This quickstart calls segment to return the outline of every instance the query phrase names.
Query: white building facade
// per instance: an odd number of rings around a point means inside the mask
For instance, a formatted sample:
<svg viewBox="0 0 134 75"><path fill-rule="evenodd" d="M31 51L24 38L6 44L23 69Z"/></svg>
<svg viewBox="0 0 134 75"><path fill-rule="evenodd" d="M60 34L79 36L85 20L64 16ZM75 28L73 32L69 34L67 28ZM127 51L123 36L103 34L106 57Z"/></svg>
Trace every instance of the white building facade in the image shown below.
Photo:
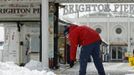
<svg viewBox="0 0 134 75"><path fill-rule="evenodd" d="M82 17L73 19L69 18L69 20L78 24L82 25L86 25L93 28L94 29L98 32L99 32L100 35L103 41L108 45L106 50L102 50L103 54L104 55L108 53L109 57L107 58L111 61L121 61L126 60L124 59L128 56L133 56L134 44L134 20L133 20L134 18L129 16L130 17L122 16L112 16L111 14L103 13L93 13L95 14L91 14L83 16ZM105 60L105 57L104 58Z"/></svg>

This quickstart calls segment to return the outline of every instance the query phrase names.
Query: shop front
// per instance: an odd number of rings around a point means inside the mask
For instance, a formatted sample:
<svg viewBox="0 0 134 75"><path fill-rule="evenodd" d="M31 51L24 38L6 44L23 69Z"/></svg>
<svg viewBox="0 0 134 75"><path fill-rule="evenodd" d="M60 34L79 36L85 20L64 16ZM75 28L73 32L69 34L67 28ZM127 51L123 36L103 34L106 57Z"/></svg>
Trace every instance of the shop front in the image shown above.
<svg viewBox="0 0 134 75"><path fill-rule="evenodd" d="M40 23L41 25L40 18L40 3L30 2L25 3L21 2L22 3L0 3L0 26L4 28L4 42L2 54L2 60L0 61L12 61L18 64L24 64L31 59L39 61L40 59L40 55L39 57L40 51ZM29 54L31 55L26 55L27 49L26 43L26 39L27 35L30 35L29 40L29 44L28 46L29 50ZM33 57L34 56L36 57ZM35 58L37 59L34 59Z"/></svg>

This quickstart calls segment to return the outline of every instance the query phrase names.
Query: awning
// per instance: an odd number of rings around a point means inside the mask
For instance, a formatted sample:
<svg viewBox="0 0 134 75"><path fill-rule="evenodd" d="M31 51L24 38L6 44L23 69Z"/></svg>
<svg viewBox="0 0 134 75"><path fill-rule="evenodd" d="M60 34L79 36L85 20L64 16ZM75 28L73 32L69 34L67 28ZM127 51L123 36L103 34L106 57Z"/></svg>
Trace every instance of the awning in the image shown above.
<svg viewBox="0 0 134 75"><path fill-rule="evenodd" d="M108 45L115 46L128 46L128 43L126 42L110 42L110 44Z"/></svg>

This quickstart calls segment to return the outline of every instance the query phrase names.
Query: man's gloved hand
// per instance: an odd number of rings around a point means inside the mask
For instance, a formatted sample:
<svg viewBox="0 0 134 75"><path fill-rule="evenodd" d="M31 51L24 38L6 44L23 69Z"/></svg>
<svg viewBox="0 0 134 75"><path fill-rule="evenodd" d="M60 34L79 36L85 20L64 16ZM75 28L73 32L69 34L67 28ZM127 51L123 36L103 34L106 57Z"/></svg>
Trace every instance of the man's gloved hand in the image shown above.
<svg viewBox="0 0 134 75"><path fill-rule="evenodd" d="M70 61L70 67L71 69L74 65L74 61L72 61L74 60Z"/></svg>

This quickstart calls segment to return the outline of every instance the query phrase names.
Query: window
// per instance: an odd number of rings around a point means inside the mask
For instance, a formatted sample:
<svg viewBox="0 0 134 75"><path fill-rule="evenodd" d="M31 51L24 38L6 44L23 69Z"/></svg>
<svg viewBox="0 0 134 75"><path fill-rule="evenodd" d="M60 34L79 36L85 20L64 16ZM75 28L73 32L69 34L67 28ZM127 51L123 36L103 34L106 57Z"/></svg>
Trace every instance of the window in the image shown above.
<svg viewBox="0 0 134 75"><path fill-rule="evenodd" d="M121 34L122 33L122 29L121 28L117 28L116 31L117 34Z"/></svg>
<svg viewBox="0 0 134 75"><path fill-rule="evenodd" d="M0 41L0 49L3 49L4 43L4 41Z"/></svg>
<svg viewBox="0 0 134 75"><path fill-rule="evenodd" d="M102 32L101 28L96 28L96 30L99 34L100 33Z"/></svg>
<svg viewBox="0 0 134 75"><path fill-rule="evenodd" d="M4 27L0 26L0 49L3 49L4 43Z"/></svg>

